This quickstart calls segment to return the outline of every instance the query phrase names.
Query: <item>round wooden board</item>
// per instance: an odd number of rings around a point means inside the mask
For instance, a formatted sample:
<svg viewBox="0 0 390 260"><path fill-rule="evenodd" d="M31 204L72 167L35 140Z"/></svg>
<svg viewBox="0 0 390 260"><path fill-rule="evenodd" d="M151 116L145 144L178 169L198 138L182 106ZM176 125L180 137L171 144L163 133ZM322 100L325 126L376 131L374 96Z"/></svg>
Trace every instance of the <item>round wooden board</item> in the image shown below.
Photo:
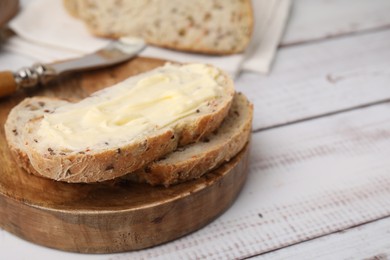
<svg viewBox="0 0 390 260"><path fill-rule="evenodd" d="M94 184L67 184L29 175L18 167L11 156L5 140L3 126L0 130L0 212L0 227L24 239L49 247L69 251L88 253L100 253L119 252L146 248L172 240L199 229L214 219L231 205L245 182L249 147L244 148L234 159L197 180L181 184L168 188L118 181ZM10 109L28 95L42 95L73 99L80 99L99 89L109 86L130 76L162 65L165 61L140 57L123 64L107 69L79 74L58 81L47 88L35 90L29 93L18 93L11 97L0 99L0 121L2 127Z"/></svg>

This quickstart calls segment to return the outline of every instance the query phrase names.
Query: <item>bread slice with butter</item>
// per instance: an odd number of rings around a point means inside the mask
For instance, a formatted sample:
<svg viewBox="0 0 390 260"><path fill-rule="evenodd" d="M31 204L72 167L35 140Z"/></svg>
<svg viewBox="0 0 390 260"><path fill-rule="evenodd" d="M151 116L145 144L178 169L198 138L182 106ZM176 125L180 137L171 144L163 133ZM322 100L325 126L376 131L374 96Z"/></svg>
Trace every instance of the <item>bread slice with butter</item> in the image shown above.
<svg viewBox="0 0 390 260"><path fill-rule="evenodd" d="M251 131L253 112L253 106L243 94L239 93L234 96L233 102L228 115L224 120L219 128L199 142L185 146L166 156L165 156L141 169L122 177L130 180L140 182L146 182L152 185L163 185L167 187L171 185L199 178L205 174L231 159L243 149L245 145L249 142Z"/></svg>
<svg viewBox="0 0 390 260"><path fill-rule="evenodd" d="M217 128L228 113L234 93L233 82L225 73L210 65L194 64L180 65L168 64L151 71L130 78L109 88L104 89L77 103L66 102L52 110L48 109L41 114L29 119L24 127L15 128L13 118L22 103L12 110L5 125L7 140L12 150L15 142L25 150L30 166L20 163L30 172L56 180L70 182L95 182L113 179L136 170L184 145L198 141L212 132ZM15 135L14 129L19 135Z"/></svg>
<svg viewBox="0 0 390 260"><path fill-rule="evenodd" d="M146 182L152 185L163 185L167 187L175 184L192 180L200 177L234 157L249 142L251 130L251 125L253 114L253 106L242 93L236 93L233 100L229 113L217 130L205 137L199 142L181 147L169 154L160 158L141 169L116 179L117 181L126 180L137 182ZM26 151L26 146L21 143L18 137L19 133L25 124L32 119L40 116L49 111L53 111L59 106L68 102L57 99L45 97L35 97L26 99L13 109L10 114L6 130L11 151L17 160L18 164L31 173L41 175L31 166Z"/></svg>
<svg viewBox="0 0 390 260"><path fill-rule="evenodd" d="M92 1L88 0L64 0L64 6L72 15L84 21L92 33L99 36L117 38L125 36L141 37L149 44L179 50L212 54L229 54L243 52L251 39L253 28L253 14L251 0L205 0L185 1L163 0L156 1L132 0L115 1L109 0Z"/></svg>

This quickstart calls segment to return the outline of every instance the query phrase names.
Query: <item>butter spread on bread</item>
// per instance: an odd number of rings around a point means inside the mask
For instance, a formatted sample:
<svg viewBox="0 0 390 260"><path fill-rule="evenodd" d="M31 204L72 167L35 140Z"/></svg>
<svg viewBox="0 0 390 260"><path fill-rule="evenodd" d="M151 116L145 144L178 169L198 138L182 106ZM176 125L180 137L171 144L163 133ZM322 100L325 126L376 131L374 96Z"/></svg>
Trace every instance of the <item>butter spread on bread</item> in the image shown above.
<svg viewBox="0 0 390 260"><path fill-rule="evenodd" d="M15 123L15 118L21 117L20 111L29 107L19 108L23 102L12 110L5 125L7 141L14 155L21 158L21 154L15 147L15 139L26 155L18 161L29 160L29 167L24 163L19 164L29 172L52 179L69 182L96 182L115 178L138 169L181 146L198 141L216 129L228 113L234 93L233 81L223 72L213 66L197 64L179 65L168 64L164 66L130 78L109 88L104 89L77 103L63 101L53 109L43 109L41 114L37 113L22 127ZM18 132L16 136L14 130Z"/></svg>
<svg viewBox="0 0 390 260"><path fill-rule="evenodd" d="M82 151L86 146L105 149L108 142L117 142L117 140L130 141L143 133L152 129L158 130L188 116L196 114L200 109L204 109L207 103L224 95L225 87L224 88L225 78L216 68L200 64L177 66L168 64L159 70L146 74L141 77L132 77L107 90L98 93L77 103L72 103L59 107L55 113L46 113L41 121L36 137L41 139L42 149L54 143L60 148Z"/></svg>

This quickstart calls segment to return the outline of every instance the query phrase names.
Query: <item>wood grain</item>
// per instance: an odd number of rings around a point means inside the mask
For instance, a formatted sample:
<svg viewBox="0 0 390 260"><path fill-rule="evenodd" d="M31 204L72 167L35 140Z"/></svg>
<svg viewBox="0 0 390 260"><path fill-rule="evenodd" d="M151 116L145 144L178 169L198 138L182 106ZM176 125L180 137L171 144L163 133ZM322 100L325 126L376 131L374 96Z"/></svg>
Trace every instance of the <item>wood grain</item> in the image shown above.
<svg viewBox="0 0 390 260"><path fill-rule="evenodd" d="M390 178L389 174L390 164L390 104L385 104L372 107L253 134L251 142L252 151L247 182L237 201L228 212L203 229L183 239L164 245L143 251L124 254L118 259L157 258L168 258L173 255L180 259L189 256L196 259L210 258L217 259L241 259L289 246L294 246L306 241L321 237L362 224L390 216Z"/></svg>
<svg viewBox="0 0 390 260"><path fill-rule="evenodd" d="M312 240L293 246L281 249L271 253L261 255L256 258L261 260L268 259L298 259L302 260L321 259L357 259L384 260L389 259L390 255L390 217L337 232L327 236Z"/></svg>
<svg viewBox="0 0 390 260"><path fill-rule="evenodd" d="M357 107L368 104L390 99L390 50L389 46L390 38L390 30L320 42L316 44L296 46L280 50L272 72L269 76L260 76L256 74L244 74L236 88L246 94L253 103L255 112L253 126L254 130L262 129L290 123Z"/></svg>
<svg viewBox="0 0 390 260"><path fill-rule="evenodd" d="M291 18L286 29L286 32L281 42L281 46L288 46L306 43L364 32L383 29L390 28L390 18L389 14L390 2L386 0L354 0L352 4L350 0L339 0L335 1L323 0L295 0L293 6L291 13Z"/></svg>
<svg viewBox="0 0 390 260"><path fill-rule="evenodd" d="M185 183L168 188L154 187L144 184L136 184L124 181L114 181L97 184L72 184L57 182L27 174L15 165L7 147L2 126L0 133L0 212L0 227L24 239L50 247L69 251L95 253L117 252L145 248L169 241L194 231L207 224L220 214L232 203L245 181L248 152L247 147L232 160L214 171L195 181ZM110 85L127 77L161 65L164 61L145 58L137 58L125 64L104 70L75 75L43 89L34 90L29 93L20 92L11 97L2 99L0 103L0 124L3 125L10 109L27 95L42 95L73 99L84 97L97 90Z"/></svg>

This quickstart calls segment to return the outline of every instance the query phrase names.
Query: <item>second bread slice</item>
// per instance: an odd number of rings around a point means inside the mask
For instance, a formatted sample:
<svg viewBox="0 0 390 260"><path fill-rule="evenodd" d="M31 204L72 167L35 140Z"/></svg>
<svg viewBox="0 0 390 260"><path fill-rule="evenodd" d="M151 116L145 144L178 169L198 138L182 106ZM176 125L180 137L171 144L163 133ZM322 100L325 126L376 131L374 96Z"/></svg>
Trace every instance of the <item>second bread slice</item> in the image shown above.
<svg viewBox="0 0 390 260"><path fill-rule="evenodd" d="M146 182L152 185L163 185L167 187L171 185L199 178L206 173L232 158L241 151L250 138L253 112L253 106L243 94L239 93L234 96L233 102L228 115L219 128L199 142L185 146L166 156L157 161L150 164L142 169L123 177L133 181L142 182Z"/></svg>

